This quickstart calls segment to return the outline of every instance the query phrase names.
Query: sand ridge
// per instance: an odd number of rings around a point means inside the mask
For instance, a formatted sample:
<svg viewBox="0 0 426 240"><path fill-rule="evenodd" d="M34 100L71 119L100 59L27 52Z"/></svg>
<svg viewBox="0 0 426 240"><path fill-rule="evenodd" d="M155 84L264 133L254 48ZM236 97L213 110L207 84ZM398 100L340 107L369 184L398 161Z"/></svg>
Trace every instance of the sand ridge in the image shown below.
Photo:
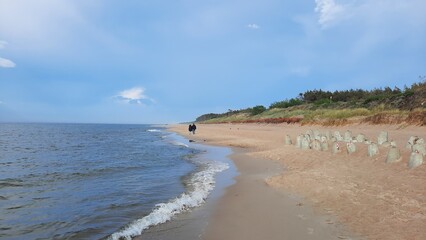
<svg viewBox="0 0 426 240"><path fill-rule="evenodd" d="M410 152L405 146L410 136L418 136L426 139L426 127L409 126L404 128L394 125L355 125L339 127L306 126L282 124L231 124L209 125L199 124L196 134L190 137L210 144L243 148L247 150L247 155L256 158L274 160L284 165L285 170L281 174L267 179L266 183L271 187L300 194L314 203L316 209L321 212L325 211L336 215L339 221L345 224L354 232L363 236L368 239L426 239L426 164L410 170L407 166ZM403 161L390 164L385 163L388 148L380 146L378 155L371 157L367 157L367 145L360 143L356 143L357 149L356 153L348 154L344 151L333 155L330 151L301 150L293 145L284 145L284 135L289 134L294 144L298 135L310 130L329 131L333 132L337 130L343 135L344 131L350 130L353 137L362 132L368 139L376 142L380 131L388 131L389 139L395 141L401 152ZM183 135L187 134L186 126L180 125L171 128Z"/></svg>

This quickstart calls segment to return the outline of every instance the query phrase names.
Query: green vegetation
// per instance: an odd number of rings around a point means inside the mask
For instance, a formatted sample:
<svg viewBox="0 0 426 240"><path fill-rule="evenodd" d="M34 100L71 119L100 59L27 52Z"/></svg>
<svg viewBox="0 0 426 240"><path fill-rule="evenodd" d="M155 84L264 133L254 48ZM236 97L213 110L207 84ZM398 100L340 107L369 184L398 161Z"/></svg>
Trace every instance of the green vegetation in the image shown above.
<svg viewBox="0 0 426 240"><path fill-rule="evenodd" d="M265 110L266 112L266 108L264 106L260 105L256 106L250 109L250 113L252 116L260 114L264 112Z"/></svg>
<svg viewBox="0 0 426 240"><path fill-rule="evenodd" d="M399 123L406 122L410 124L415 124L426 125L426 77L422 77L420 83L415 83L410 87L405 86L403 91L396 87L392 89L388 87L369 90L354 89L334 92L319 90L309 90L304 93L300 93L297 97L272 103L267 110L262 104L251 108L236 110L229 110L228 112L219 114L212 113L203 115L197 118L196 121L206 123L249 122L255 122L278 123L283 122L292 123L299 122L303 124L316 123L327 125L345 124L353 122L390 123Z"/></svg>
<svg viewBox="0 0 426 240"><path fill-rule="evenodd" d="M300 99L296 98L291 98L290 100L286 100L278 102L272 103L269 108L271 109L276 108L286 108L294 106L302 105L303 103L304 102Z"/></svg>

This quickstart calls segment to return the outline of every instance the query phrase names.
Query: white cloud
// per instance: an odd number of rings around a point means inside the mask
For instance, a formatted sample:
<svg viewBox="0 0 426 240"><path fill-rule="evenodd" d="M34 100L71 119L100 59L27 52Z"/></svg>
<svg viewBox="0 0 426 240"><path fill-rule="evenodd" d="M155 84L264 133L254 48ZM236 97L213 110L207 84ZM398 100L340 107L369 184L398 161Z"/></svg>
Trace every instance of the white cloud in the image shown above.
<svg viewBox="0 0 426 240"><path fill-rule="evenodd" d="M7 68L12 68L16 66L16 64L12 61L11 60L0 57L0 67ZM6 47L4 46L8 43L6 41L0 40L0 49L2 49Z"/></svg>
<svg viewBox="0 0 426 240"><path fill-rule="evenodd" d="M7 68L12 68L16 66L16 64L12 61L11 60L0 57L0 67Z"/></svg>
<svg viewBox="0 0 426 240"><path fill-rule="evenodd" d="M315 0L316 5L315 10L315 12L319 13L319 18L318 23L324 28L326 28L339 19L342 15L345 9L343 5L338 4L333 0Z"/></svg>
<svg viewBox="0 0 426 240"><path fill-rule="evenodd" d="M148 100L152 102L154 102L154 100L153 100L146 95L145 94L145 89L141 87L133 87L133 88L121 91L114 97L120 101L131 104L143 104L142 101L144 100Z"/></svg>
<svg viewBox="0 0 426 240"><path fill-rule="evenodd" d="M260 26L256 24L248 24L247 27L252 29L256 29L255 30L260 28Z"/></svg>

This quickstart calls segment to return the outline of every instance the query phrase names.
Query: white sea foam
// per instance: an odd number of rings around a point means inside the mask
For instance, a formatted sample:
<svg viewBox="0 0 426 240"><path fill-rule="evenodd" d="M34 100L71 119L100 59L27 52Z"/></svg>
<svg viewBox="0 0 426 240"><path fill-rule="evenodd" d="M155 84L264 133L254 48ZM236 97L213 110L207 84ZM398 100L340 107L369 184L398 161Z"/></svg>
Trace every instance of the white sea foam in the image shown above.
<svg viewBox="0 0 426 240"><path fill-rule="evenodd" d="M228 164L219 162L208 162L205 169L194 174L189 183L193 187L190 192L181 194L180 196L166 203L157 204L155 209L148 215L140 219L133 222L122 230L111 235L108 239L115 240L122 238L129 240L133 237L141 234L145 230L151 226L157 225L171 220L173 216L190 209L199 206L204 203L206 198L213 189L215 184L215 180L214 178L216 174L229 168Z"/></svg>
<svg viewBox="0 0 426 240"><path fill-rule="evenodd" d="M149 129L146 131L151 132L161 132L161 130L159 129Z"/></svg>
<svg viewBox="0 0 426 240"><path fill-rule="evenodd" d="M186 144L178 141L173 141L171 142L173 145L187 147L187 148L190 147Z"/></svg>

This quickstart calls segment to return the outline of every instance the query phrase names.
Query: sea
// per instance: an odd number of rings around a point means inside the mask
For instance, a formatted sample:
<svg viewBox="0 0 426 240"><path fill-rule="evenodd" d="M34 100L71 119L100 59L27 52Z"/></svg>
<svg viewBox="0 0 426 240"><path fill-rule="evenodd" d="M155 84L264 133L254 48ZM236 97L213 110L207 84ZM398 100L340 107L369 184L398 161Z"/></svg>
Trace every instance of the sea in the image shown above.
<svg viewBox="0 0 426 240"><path fill-rule="evenodd" d="M29 239L131 239L135 236L148 232L149 239L166 239L164 231L171 240L180 227L188 224L178 224L181 219L191 219L193 223L199 222L196 215L188 217L192 213L200 210L209 198L216 185L217 175L228 170L232 164L226 157L231 151L189 142L186 138L168 131L165 125L94 124L11 123L0 123L0 239L14 240ZM165 224L176 223L166 230L158 226Z"/></svg>

